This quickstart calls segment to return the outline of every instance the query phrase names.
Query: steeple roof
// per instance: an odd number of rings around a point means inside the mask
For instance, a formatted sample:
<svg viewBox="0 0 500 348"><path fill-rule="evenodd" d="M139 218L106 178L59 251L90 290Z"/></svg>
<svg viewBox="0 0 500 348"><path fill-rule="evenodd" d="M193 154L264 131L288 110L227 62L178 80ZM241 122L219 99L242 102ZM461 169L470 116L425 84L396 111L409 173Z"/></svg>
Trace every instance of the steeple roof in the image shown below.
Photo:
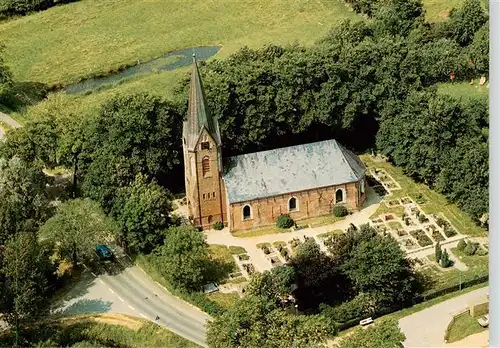
<svg viewBox="0 0 500 348"><path fill-rule="evenodd" d="M193 149L196 145L199 137L204 128L211 135L219 147L221 143L220 133L219 129L217 119L213 117L206 102L206 98L195 55L193 53L193 66L191 76L190 88L187 119L184 123L184 127L183 134L189 149Z"/></svg>

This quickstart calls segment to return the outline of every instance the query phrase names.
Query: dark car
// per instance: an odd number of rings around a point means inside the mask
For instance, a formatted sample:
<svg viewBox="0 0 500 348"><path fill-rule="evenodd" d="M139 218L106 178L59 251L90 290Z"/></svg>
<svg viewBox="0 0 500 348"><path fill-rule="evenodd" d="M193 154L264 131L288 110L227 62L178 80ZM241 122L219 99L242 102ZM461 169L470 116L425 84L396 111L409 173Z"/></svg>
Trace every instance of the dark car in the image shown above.
<svg viewBox="0 0 500 348"><path fill-rule="evenodd" d="M99 245L97 246L96 247L96 252L101 259L104 260L113 260L114 258L114 256L112 252L107 246L103 245Z"/></svg>

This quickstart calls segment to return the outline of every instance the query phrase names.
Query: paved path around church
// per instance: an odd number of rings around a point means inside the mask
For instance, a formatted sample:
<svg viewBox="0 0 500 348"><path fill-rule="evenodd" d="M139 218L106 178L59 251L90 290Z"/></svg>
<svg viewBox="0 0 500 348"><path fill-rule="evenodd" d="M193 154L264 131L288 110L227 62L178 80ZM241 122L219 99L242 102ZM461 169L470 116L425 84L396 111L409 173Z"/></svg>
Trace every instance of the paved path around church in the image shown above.
<svg viewBox="0 0 500 348"><path fill-rule="evenodd" d="M0 112L0 123L4 123L11 127L16 128L22 127L21 126L19 123L9 116L7 114ZM2 138L5 134L5 130L2 129L0 125L0 138Z"/></svg>

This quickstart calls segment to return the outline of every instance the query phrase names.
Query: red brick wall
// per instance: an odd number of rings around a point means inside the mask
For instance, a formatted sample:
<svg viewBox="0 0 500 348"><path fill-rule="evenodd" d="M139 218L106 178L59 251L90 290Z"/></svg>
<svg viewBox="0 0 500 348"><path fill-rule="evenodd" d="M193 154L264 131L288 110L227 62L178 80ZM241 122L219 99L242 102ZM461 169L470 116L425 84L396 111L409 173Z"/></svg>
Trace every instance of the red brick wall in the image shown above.
<svg viewBox="0 0 500 348"><path fill-rule="evenodd" d="M344 196L344 203L350 210L357 210L366 198L366 184L364 194L358 197L359 183L354 182L342 185L323 188L281 195L269 198L255 200L247 202L235 203L230 205L229 210L230 229L233 231L271 225L275 224L276 218L283 213L288 213L296 221L307 218L331 214L333 205L335 204L335 193L337 189L343 189L345 193ZM243 221L243 207L248 204L251 206L251 218ZM289 213L288 203L291 197L297 198L297 209Z"/></svg>

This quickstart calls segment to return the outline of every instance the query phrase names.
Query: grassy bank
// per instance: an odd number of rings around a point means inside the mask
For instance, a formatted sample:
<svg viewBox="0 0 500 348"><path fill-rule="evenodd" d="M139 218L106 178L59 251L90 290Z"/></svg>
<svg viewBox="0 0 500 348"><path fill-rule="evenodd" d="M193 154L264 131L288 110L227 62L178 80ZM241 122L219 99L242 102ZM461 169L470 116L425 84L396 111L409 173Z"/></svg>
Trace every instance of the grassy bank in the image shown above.
<svg viewBox="0 0 500 348"><path fill-rule="evenodd" d="M459 341L469 336L486 330L485 328L481 327L475 318L468 314L464 314L466 315L459 316L450 327L448 338L448 342L450 343L454 342Z"/></svg>
<svg viewBox="0 0 500 348"><path fill-rule="evenodd" d="M60 321L49 322L23 330L23 338L32 344L45 342L45 346L56 346L67 347L79 342L87 342L86 347L94 346L105 347L128 347L132 348L147 347L194 348L199 346L181 337L162 327L148 321L124 315L116 315L106 314L102 315L87 315L71 317L67 317ZM0 339L0 345L5 346L12 346L14 339L9 332L4 332Z"/></svg>

